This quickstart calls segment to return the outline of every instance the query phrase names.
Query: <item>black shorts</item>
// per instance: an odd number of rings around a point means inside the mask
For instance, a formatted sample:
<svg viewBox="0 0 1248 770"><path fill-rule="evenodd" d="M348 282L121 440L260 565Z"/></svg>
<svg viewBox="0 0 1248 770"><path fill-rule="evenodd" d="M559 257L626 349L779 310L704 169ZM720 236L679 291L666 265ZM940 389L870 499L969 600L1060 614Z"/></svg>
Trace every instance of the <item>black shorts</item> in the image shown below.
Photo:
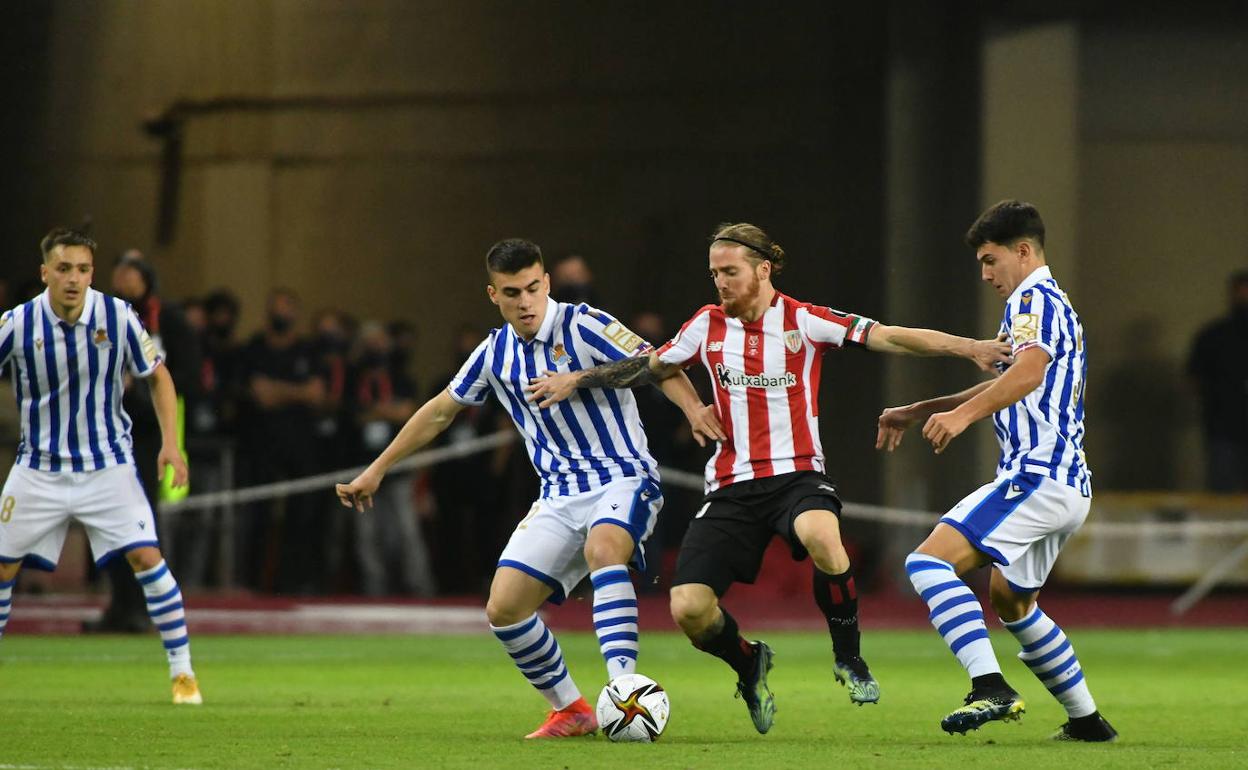
<svg viewBox="0 0 1248 770"><path fill-rule="evenodd" d="M779 535L788 542L794 559L800 561L808 554L795 533L794 522L798 515L808 510L829 510L840 516L841 504L834 485L824 474L813 471L800 471L761 479L740 482L715 490L706 497L702 508L690 523L680 549L673 585L700 583L709 586L721 597L733 582L753 583L760 568L764 554L773 536Z"/></svg>

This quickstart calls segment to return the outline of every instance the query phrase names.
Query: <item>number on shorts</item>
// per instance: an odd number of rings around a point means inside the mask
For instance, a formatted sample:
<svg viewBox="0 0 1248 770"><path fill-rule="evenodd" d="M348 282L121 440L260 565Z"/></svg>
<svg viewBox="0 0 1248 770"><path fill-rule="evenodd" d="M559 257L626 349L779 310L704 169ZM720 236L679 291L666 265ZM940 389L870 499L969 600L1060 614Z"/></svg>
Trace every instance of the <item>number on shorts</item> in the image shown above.
<svg viewBox="0 0 1248 770"><path fill-rule="evenodd" d="M526 529L529 521L538 511L540 508L540 502L535 502L531 507L526 515L518 524L517 529Z"/></svg>
<svg viewBox="0 0 1248 770"><path fill-rule="evenodd" d="M16 502L14 496L7 496L0 505L0 523L6 523L11 520L15 507Z"/></svg>

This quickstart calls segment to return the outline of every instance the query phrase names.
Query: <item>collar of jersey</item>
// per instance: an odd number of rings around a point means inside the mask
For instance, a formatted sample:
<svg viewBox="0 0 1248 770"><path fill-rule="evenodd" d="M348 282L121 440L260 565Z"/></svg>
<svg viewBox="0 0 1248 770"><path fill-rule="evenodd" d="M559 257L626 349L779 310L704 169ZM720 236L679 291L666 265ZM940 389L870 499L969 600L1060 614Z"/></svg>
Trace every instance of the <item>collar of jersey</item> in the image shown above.
<svg viewBox="0 0 1248 770"><path fill-rule="evenodd" d="M1007 302L1012 302L1020 296L1022 292L1033 287L1041 281L1052 278L1050 268L1046 265L1042 265L1029 274L1012 293Z"/></svg>
<svg viewBox="0 0 1248 770"><path fill-rule="evenodd" d="M83 310L74 325L90 327L99 292L88 286L86 293ZM49 319L59 324L64 321L53 310L50 303L50 289L46 289L40 296L40 301L44 312Z"/></svg>

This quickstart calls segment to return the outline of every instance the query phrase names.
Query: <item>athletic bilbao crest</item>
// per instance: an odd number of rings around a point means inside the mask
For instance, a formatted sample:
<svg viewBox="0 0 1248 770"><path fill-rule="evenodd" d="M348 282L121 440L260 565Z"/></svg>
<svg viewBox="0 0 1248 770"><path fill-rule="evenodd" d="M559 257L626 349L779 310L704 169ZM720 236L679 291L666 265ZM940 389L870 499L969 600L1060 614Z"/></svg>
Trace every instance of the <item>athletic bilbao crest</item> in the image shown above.
<svg viewBox="0 0 1248 770"><path fill-rule="evenodd" d="M802 346L802 341L800 331L796 330L792 330L784 332L784 343L787 350L791 353L797 354Z"/></svg>

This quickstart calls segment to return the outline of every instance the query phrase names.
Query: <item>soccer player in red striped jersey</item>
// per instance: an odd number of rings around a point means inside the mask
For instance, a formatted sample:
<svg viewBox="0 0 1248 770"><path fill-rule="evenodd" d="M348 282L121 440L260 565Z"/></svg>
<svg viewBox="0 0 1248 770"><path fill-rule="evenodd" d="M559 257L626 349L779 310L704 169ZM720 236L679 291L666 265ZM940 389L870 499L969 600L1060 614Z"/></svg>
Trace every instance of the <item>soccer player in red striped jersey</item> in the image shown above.
<svg viewBox="0 0 1248 770"><path fill-rule="evenodd" d="M659 380L700 360L712 380L716 410L727 436L707 464L705 502L685 533L671 593L671 615L697 648L723 659L739 674L738 689L760 734L771 729L775 707L767 682L773 652L763 641L746 642L733 618L718 602L733 582L753 583L773 534L787 540L795 560L810 555L815 564L813 586L816 603L828 623L835 656L834 674L857 704L879 701L879 688L860 653L856 587L837 521L841 505L835 486L826 475L817 422L821 356L828 350L853 345L881 352L918 355L950 355L971 358L984 370L1009 360L1008 347L996 340L976 341L935 331L882 325L868 318L798 301L777 291L771 280L784 266L784 251L758 227L745 223L720 225L710 239L709 268L722 304L701 307L672 340L650 355L536 381L528 388L541 407L558 402L580 387L631 387Z"/></svg>

